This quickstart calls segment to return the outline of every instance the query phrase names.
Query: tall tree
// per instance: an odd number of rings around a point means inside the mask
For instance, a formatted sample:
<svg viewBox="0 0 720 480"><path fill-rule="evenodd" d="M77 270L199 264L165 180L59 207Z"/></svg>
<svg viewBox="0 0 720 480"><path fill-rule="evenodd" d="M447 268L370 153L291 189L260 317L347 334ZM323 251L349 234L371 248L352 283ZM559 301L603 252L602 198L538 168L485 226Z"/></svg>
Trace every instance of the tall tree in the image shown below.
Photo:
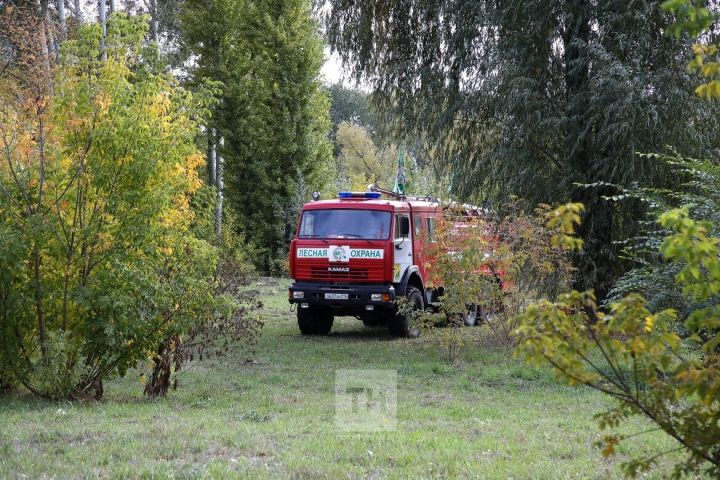
<svg viewBox="0 0 720 480"><path fill-rule="evenodd" d="M333 126L333 134L337 133L340 123L347 122L367 128L373 134L377 129L377 119L372 110L369 95L362 91L355 89L348 88L339 83L330 86L328 89L331 101L330 114Z"/></svg>
<svg viewBox="0 0 720 480"><path fill-rule="evenodd" d="M276 259L285 257L283 236L285 216L300 185L319 185L328 180L320 178L319 172L331 163L331 148L326 136L330 126L328 114L329 102L318 81L318 74L323 61L322 41L317 34L317 26L311 18L309 0L287 0L275 1L187 0L182 16L184 39L188 47L197 57L197 67L193 70L194 81L215 80L223 83L221 98L214 116L214 126L225 139L225 146L218 149L225 161L225 190L227 203L239 214L239 226L260 249L259 266L265 270L273 270Z"/></svg>
<svg viewBox="0 0 720 480"><path fill-rule="evenodd" d="M365 190L369 184L376 183L382 187L389 188L393 183L396 170L396 163L397 149L393 144L379 149L374 142L372 136L365 127L346 122L342 122L339 126L336 133L336 143L339 153L336 162L340 188L361 191Z"/></svg>
<svg viewBox="0 0 720 480"><path fill-rule="evenodd" d="M585 254L578 258L580 288L594 288L603 297L619 267L612 242L621 237L637 213L607 203L603 197L612 192L603 182L626 185L636 181L653 183L663 173L635 152L659 151L670 143L685 155L702 156L718 141L718 110L704 108L692 94L693 76L686 69L684 55L690 40L663 35L669 20L657 1L523 0L361 0L334 0L327 18L329 40L359 79L373 86L378 108L393 115L402 127L433 143L434 151L453 172L455 192L462 197L520 195L531 205L540 201L550 202L571 198L588 206L580 233L586 242Z"/></svg>

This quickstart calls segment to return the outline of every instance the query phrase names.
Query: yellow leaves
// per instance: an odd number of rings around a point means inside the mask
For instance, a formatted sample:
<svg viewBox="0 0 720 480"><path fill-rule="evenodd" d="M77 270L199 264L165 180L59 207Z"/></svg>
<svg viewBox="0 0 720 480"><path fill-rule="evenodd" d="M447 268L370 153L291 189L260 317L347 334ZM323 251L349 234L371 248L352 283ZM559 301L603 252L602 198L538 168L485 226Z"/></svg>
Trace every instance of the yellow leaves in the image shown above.
<svg viewBox="0 0 720 480"><path fill-rule="evenodd" d="M156 117L164 117L168 111L171 106L171 102L169 96L164 93L159 93L154 96L150 105L149 110L152 115Z"/></svg>
<svg viewBox="0 0 720 480"><path fill-rule="evenodd" d="M716 45L694 44L692 47L694 54L700 56L710 55L714 55L718 50Z"/></svg>
<svg viewBox="0 0 720 480"><path fill-rule="evenodd" d="M720 98L720 81L716 80L711 81L703 84L696 87L695 91L696 95L706 99ZM720 64L716 64L718 69L720 68Z"/></svg>
<svg viewBox="0 0 720 480"><path fill-rule="evenodd" d="M198 152L194 152L194 153L186 157L186 173L190 186L189 190L191 194L195 192L202 186L202 181L197 173L198 169L205 164L205 158Z"/></svg>
<svg viewBox="0 0 720 480"><path fill-rule="evenodd" d="M69 171L71 167L72 167L74 163L74 159L72 157L68 156L62 156L59 163L60 163L61 168L66 171Z"/></svg>
<svg viewBox="0 0 720 480"><path fill-rule="evenodd" d="M646 350L646 344L644 340L642 338L638 337L634 337L632 340L631 345L631 351L634 353L640 353Z"/></svg>
<svg viewBox="0 0 720 480"><path fill-rule="evenodd" d="M548 219L547 224L548 228L556 232L552 238L552 245L556 246L569 250L578 250L582 248L583 242L581 239L574 237L575 230L575 226L581 224L581 214L584 210L583 203L567 203L557 208L548 214Z"/></svg>
<svg viewBox="0 0 720 480"><path fill-rule="evenodd" d="M716 61L707 61L709 57L717 55L719 46L711 44L696 44L692 47L694 55L693 60L689 63L688 67L690 71L694 71L698 70L705 78L709 79L709 81L698 86L695 90L695 94L706 99L720 98L720 81L712 78L719 76L720 70L720 62Z"/></svg>
<svg viewBox="0 0 720 480"><path fill-rule="evenodd" d="M94 102L95 106L99 109L100 112L104 113L108 111L110 106L112 103L112 99L106 92L101 92L95 97Z"/></svg>
<svg viewBox="0 0 720 480"><path fill-rule="evenodd" d="M97 241L97 245L99 250L105 252L103 251L108 251L112 249L114 245L114 240L113 235L107 231L103 231L98 234Z"/></svg>
<svg viewBox="0 0 720 480"><path fill-rule="evenodd" d="M647 316L645 319L645 326L644 328L646 333L651 333L653 330L655 326L655 318L652 316Z"/></svg>

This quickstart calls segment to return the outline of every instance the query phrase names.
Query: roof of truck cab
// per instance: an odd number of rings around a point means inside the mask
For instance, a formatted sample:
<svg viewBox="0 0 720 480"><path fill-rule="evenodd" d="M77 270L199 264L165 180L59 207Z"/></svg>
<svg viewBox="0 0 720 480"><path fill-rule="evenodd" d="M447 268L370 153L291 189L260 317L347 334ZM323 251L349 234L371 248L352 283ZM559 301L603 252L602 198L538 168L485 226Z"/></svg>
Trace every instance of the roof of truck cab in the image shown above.
<svg viewBox="0 0 720 480"><path fill-rule="evenodd" d="M337 199L321 200L310 202L304 205L303 210L326 209L332 208L335 209L340 208L357 209L380 210L392 211L397 210L407 210L409 206L413 209L422 210L431 210L439 207L439 203L419 200L390 200L382 199Z"/></svg>

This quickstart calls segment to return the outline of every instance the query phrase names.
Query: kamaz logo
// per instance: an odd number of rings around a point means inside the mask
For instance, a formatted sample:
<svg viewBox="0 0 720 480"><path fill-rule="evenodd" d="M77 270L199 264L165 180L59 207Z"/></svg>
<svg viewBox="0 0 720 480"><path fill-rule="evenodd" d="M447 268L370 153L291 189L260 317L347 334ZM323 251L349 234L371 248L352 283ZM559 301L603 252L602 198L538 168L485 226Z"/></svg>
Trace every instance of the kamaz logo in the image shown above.
<svg viewBox="0 0 720 480"><path fill-rule="evenodd" d="M331 272L349 272L351 268L347 267L328 267L328 271Z"/></svg>

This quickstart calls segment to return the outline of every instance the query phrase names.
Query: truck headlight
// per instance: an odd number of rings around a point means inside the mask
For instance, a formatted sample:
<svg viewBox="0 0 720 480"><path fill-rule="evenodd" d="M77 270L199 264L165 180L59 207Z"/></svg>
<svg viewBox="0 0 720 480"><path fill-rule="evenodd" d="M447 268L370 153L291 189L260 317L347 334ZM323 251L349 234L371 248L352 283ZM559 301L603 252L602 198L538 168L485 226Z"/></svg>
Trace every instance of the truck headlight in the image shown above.
<svg viewBox="0 0 720 480"><path fill-rule="evenodd" d="M303 299L304 297L304 292L300 291L294 291L293 294L293 298L296 299Z"/></svg>
<svg viewBox="0 0 720 480"><path fill-rule="evenodd" d="M371 294L371 301L378 302L382 301L383 294Z"/></svg>

